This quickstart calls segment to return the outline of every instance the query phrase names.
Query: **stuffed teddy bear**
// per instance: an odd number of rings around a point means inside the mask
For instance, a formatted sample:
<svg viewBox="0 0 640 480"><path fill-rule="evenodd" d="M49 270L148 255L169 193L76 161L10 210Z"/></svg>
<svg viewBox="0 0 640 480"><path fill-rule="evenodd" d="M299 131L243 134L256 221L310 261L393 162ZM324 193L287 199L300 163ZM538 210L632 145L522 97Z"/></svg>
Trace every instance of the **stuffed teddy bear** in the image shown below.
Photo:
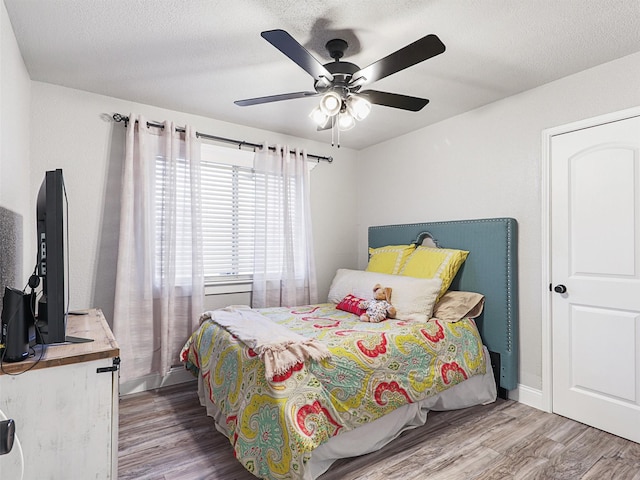
<svg viewBox="0 0 640 480"><path fill-rule="evenodd" d="M360 316L360 320L367 322L379 322L387 318L395 318L396 310L390 302L392 289L388 287L383 288L380 284L376 284L373 288L373 299L361 301L359 307L367 311Z"/></svg>

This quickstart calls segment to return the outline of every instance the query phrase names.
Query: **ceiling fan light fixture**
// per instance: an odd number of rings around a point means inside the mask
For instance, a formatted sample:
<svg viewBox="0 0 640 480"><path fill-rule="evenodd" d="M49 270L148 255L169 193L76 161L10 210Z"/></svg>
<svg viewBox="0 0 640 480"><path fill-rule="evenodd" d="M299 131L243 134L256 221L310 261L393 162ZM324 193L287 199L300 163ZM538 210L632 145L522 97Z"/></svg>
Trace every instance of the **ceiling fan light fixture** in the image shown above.
<svg viewBox="0 0 640 480"><path fill-rule="evenodd" d="M349 112L345 111L340 113L339 114L337 120L337 126L340 131L346 131L352 129L355 125L355 119Z"/></svg>
<svg viewBox="0 0 640 480"><path fill-rule="evenodd" d="M324 95L320 101L319 107L325 115L329 116L333 116L340 112L342 105L342 98L336 92L330 91Z"/></svg>
<svg viewBox="0 0 640 480"><path fill-rule="evenodd" d="M351 95L346 102L348 112L357 120L360 121L364 120L369 114L371 110L372 106L370 102L363 98L355 95Z"/></svg>

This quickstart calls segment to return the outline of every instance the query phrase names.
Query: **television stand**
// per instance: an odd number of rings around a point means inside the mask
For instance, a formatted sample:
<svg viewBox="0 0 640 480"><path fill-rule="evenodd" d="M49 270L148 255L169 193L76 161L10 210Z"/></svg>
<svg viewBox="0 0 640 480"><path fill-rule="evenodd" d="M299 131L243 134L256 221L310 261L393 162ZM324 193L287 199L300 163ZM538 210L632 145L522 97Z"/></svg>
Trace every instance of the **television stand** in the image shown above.
<svg viewBox="0 0 640 480"><path fill-rule="evenodd" d="M91 308L86 315L70 317L67 324L68 335L95 339L91 342L36 346L36 355L20 362L4 363L0 375L0 410L15 421L24 456L24 479L90 479L117 480L118 432L118 385L119 347L101 310ZM20 479L21 463L19 456L12 453L0 457L0 479Z"/></svg>
<svg viewBox="0 0 640 480"><path fill-rule="evenodd" d="M73 336L66 336L65 339L65 343L83 343L92 342L95 340L88 338L84 338Z"/></svg>

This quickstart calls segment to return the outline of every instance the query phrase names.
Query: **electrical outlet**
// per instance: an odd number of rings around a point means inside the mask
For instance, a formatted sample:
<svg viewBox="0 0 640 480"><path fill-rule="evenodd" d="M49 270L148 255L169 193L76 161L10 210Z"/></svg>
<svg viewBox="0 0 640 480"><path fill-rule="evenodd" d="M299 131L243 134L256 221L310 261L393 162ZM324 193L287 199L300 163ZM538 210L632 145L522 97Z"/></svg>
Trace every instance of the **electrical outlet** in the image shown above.
<svg viewBox="0 0 640 480"><path fill-rule="evenodd" d="M0 421L0 455L7 454L11 452L13 446L15 435L15 422L11 419L9 419L4 421Z"/></svg>

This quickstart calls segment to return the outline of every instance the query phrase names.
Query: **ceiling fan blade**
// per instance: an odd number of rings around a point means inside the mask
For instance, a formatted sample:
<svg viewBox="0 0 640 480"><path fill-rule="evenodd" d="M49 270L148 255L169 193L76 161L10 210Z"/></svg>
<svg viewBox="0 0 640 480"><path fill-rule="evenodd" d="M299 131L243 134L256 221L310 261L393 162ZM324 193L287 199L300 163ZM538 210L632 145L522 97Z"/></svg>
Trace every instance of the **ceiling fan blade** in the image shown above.
<svg viewBox="0 0 640 480"><path fill-rule="evenodd" d="M376 104L395 108L417 112L429 103L428 99L404 95L373 90L366 90L358 93L358 96L362 96L370 102Z"/></svg>
<svg viewBox="0 0 640 480"><path fill-rule="evenodd" d="M280 29L261 32L261 36L283 53L313 77L314 79L319 80L324 77L331 82L333 79L333 75L317 60L299 43L287 32Z"/></svg>
<svg viewBox="0 0 640 480"><path fill-rule="evenodd" d="M297 92L254 98L234 101L235 104L241 106L249 106L259 104L268 103L286 100L309 97L316 96L320 94L316 92L308 92Z"/></svg>
<svg viewBox="0 0 640 480"><path fill-rule="evenodd" d="M406 46L368 66L354 73L352 77L352 83L363 85L369 84L393 74L444 52L446 47L435 34L430 34Z"/></svg>

